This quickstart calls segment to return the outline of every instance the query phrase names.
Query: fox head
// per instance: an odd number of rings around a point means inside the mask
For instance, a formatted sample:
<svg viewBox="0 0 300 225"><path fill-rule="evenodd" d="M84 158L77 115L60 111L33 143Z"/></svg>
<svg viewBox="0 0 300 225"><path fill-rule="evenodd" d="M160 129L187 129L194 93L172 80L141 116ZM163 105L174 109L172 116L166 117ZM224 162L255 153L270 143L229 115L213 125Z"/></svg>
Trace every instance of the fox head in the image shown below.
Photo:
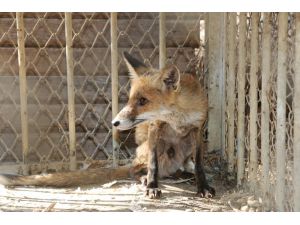
<svg viewBox="0 0 300 225"><path fill-rule="evenodd" d="M113 126L120 130L125 130L133 128L138 124L147 121L159 119L162 115L170 113L170 108L175 101L176 95L180 88L180 72L176 66L168 66L160 70L148 67L143 63L133 57L128 53L124 51L124 58L130 74L131 86L128 103L118 114L112 121Z"/></svg>

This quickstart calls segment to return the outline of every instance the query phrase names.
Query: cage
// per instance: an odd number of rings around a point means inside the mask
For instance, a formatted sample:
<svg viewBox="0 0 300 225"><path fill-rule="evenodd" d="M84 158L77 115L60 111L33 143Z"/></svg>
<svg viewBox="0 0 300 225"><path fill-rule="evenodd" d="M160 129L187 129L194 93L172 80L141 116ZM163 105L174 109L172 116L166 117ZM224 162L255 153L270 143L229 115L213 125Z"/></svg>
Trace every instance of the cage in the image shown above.
<svg viewBox="0 0 300 225"><path fill-rule="evenodd" d="M218 172L227 183L232 183L231 188L235 190L244 190L254 195L247 200L248 208L255 203L264 211L300 211L300 106L298 102L300 81L297 75L300 69L300 13L138 13L0 13L0 173L34 174L85 169L95 165L102 166L110 164L116 167L130 163L135 154L134 131L120 132L111 127L111 120L127 102L130 84L122 53L124 49L143 61L146 65L161 68L168 64L175 64L181 72L190 72L195 73L207 92L209 103L208 118L205 129L205 138L207 145L205 160L214 172ZM244 211L242 206L235 207L226 199L230 207L236 211Z"/></svg>

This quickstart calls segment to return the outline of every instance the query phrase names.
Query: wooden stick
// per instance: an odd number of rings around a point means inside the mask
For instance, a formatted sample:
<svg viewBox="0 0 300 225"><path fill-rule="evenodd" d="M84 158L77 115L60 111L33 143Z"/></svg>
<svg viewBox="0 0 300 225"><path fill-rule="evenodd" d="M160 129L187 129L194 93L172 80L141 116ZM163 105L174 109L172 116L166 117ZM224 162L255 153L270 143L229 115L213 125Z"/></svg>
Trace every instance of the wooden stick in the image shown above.
<svg viewBox="0 0 300 225"><path fill-rule="evenodd" d="M288 13L279 13L278 24L278 65L277 88L277 114L276 137L276 197L275 195L276 203L276 207L278 211L284 211L285 174L285 169L286 153L285 155L286 147L286 86L287 68L286 64L287 54L287 42L288 20Z"/></svg>
<svg viewBox="0 0 300 225"><path fill-rule="evenodd" d="M294 151L294 191L294 211L300 211L300 156L300 100L299 102L300 96L300 75L299 77L300 71L300 13L296 13L296 34L295 47L296 51L295 56L295 67L294 96L294 141L293 145Z"/></svg>
<svg viewBox="0 0 300 225"><path fill-rule="evenodd" d="M237 185L241 185L244 177L245 163L244 164L245 156L244 158L245 144L245 87L246 65L246 13L241 13L239 17L239 28L240 26L239 34L238 57L239 57L238 62L238 110L237 133Z"/></svg>
<svg viewBox="0 0 300 225"><path fill-rule="evenodd" d="M258 35L259 17L259 13L252 13L252 22L251 45L251 57L250 80L250 93L249 91L250 99L250 117L249 121L250 129L249 133L250 145L250 152L249 173L249 177L250 187L253 191L256 187L257 175L257 159L258 161L257 152L257 117L258 87Z"/></svg>
<svg viewBox="0 0 300 225"><path fill-rule="evenodd" d="M72 14L70 13L65 13L65 25L66 47L66 51L67 71L67 75L68 97L68 105L69 127L69 135L70 161L70 170L76 170L76 140L75 119L75 97L74 76L73 54L72 43Z"/></svg>
<svg viewBox="0 0 300 225"><path fill-rule="evenodd" d="M22 142L22 146L23 164L24 164L23 171L24 174L28 174L29 170L28 165L27 167L28 161L29 146L28 129L28 123L27 100L27 91L26 70L25 49L24 26L23 17L23 13L19 12L16 13L17 27L18 50L19 75L20 95L21 117Z"/></svg>
<svg viewBox="0 0 300 225"><path fill-rule="evenodd" d="M118 103L118 56L117 35L117 13L113 12L115 13L111 13L111 74L112 96L112 118L114 118L117 114L119 110ZM119 154L119 137L118 130L114 127L112 127L113 151L113 166L116 167L118 166Z"/></svg>
<svg viewBox="0 0 300 225"><path fill-rule="evenodd" d="M166 14L162 12L160 13L159 14L159 65L160 69L164 68L166 63L167 54L166 47Z"/></svg>
<svg viewBox="0 0 300 225"><path fill-rule="evenodd" d="M262 109L261 120L261 151L262 173L262 193L265 204L265 207L269 208L270 186L269 178L269 165L270 161L269 157L270 147L269 133L270 125L269 127L270 119L270 111L268 99L270 89L271 63L271 28L270 13L264 13L263 29L262 46L262 93L261 105Z"/></svg>
<svg viewBox="0 0 300 225"><path fill-rule="evenodd" d="M294 141L293 145L294 151L294 191L294 211L300 211L300 156L300 75L300 21L300 13L296 13L296 34L295 47L296 51L295 56L295 67L294 96Z"/></svg>
<svg viewBox="0 0 300 225"><path fill-rule="evenodd" d="M235 138L234 133L234 113L235 91L235 81L236 53L235 54L236 47L236 13L229 13L228 36L228 62L229 66L228 70L227 89L227 99L228 105L227 105L228 127L228 137L227 135L228 143L227 149L228 163L228 173L232 173L234 169L234 142Z"/></svg>
<svg viewBox="0 0 300 225"><path fill-rule="evenodd" d="M222 33L221 40L222 41L221 46L223 46L222 55L222 67L221 72L222 70L222 75L220 78L220 82L221 88L220 92L221 98L221 142L222 155L224 159L226 156L226 151L225 153L226 147L226 97L226 70L227 64L226 66L227 56L228 58L226 49L227 43L227 34L226 30L227 20L227 13L224 12L221 19L223 20L221 24L222 29L219 31Z"/></svg>

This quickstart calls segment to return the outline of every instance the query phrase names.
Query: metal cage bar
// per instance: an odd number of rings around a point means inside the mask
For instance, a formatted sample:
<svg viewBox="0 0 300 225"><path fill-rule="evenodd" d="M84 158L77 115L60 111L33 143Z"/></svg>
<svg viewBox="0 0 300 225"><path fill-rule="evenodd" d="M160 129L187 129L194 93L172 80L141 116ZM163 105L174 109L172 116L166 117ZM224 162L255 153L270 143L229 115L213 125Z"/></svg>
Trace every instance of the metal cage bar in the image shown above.
<svg viewBox="0 0 300 225"><path fill-rule="evenodd" d="M258 153L257 144L257 108L258 96L257 92L258 88L258 33L259 13L252 13L252 23L251 46L251 53L250 84L250 89L249 93L250 97L250 104L249 133L250 150L249 169L249 178L250 186L253 190L256 184L257 178L256 180L257 174L257 168L258 162L257 164L258 156L257 158Z"/></svg>
<svg viewBox="0 0 300 225"><path fill-rule="evenodd" d="M246 13L241 13L239 17L239 31L238 54L238 63L239 61L238 70L238 76L237 74L238 82L238 111L237 132L237 185L241 185L244 178L245 162L245 158L244 154L245 150L245 87L246 65Z"/></svg>
<svg viewBox="0 0 300 225"><path fill-rule="evenodd" d="M18 53L19 75L19 80L20 96L21 118L22 141L23 165L24 163L23 171L24 175L28 173L27 158L29 151L29 146L28 127L28 123L27 100L27 89L26 72L25 49L24 27L23 14L24 13L18 12L16 13L17 29Z"/></svg>
<svg viewBox="0 0 300 225"><path fill-rule="evenodd" d="M261 183L263 199L265 203L265 207L268 207L268 198L270 195L269 169L270 171L269 165L270 161L269 157L270 151L270 139L269 137L270 133L269 131L270 127L269 122L270 124L270 109L268 99L269 92L271 87L270 81L271 73L271 28L270 13L264 13L263 17L263 23L262 46L262 90L261 105L262 109L261 118L261 130L264 132L261 132L261 151L262 173L262 185Z"/></svg>
<svg viewBox="0 0 300 225"><path fill-rule="evenodd" d="M117 13L113 12L114 13L111 13L111 44L111 77L112 99L112 117L114 118L117 114L119 109L118 108L118 53L117 32ZM113 166L117 166L118 165L119 155L119 137L117 129L113 127L112 129L113 147Z"/></svg>
<svg viewBox="0 0 300 225"><path fill-rule="evenodd" d="M76 168L76 140L75 119L75 98L74 77L74 68L73 59L72 38L72 13L67 13L66 11L65 16L65 25L66 47L66 51L67 73L67 78L68 100L68 109L69 131L69 140L70 162L70 170L75 170Z"/></svg>
<svg viewBox="0 0 300 225"><path fill-rule="evenodd" d="M221 41L222 39L222 47L223 49L221 55L222 53L222 72L223 76L220 77L221 91L220 89L221 103L222 101L221 108L221 143L222 155L224 159L225 157L226 143L226 68L227 54L226 50L227 42L227 34L226 30L227 20L227 13L223 13L222 18L222 22L221 24L222 28L220 32L222 32Z"/></svg>
<svg viewBox="0 0 300 225"><path fill-rule="evenodd" d="M296 29L295 50L296 50L295 55L295 75L296 73L294 84L294 141L293 145L294 151L294 172L293 176L294 182L294 211L300 211L300 100L299 102L300 96L300 42L300 13L296 13Z"/></svg>
<svg viewBox="0 0 300 225"><path fill-rule="evenodd" d="M276 207L278 211L284 211L285 176L286 146L286 92L287 70L287 66L286 62L287 56L287 41L288 19L288 13L279 13L278 24L278 63L277 86L277 110L276 133L276 199Z"/></svg>
<svg viewBox="0 0 300 225"><path fill-rule="evenodd" d="M159 66L160 68L164 68L166 63L167 54L166 45L166 14L162 12L162 13L159 14Z"/></svg>
<svg viewBox="0 0 300 225"><path fill-rule="evenodd" d="M228 28L228 53L229 51L228 60L228 64L227 87L227 107L228 129L228 133L227 140L228 144L227 148L228 170L229 173L232 173L234 170L234 164L235 159L234 152L234 147L235 149L234 142L235 139L234 134L234 113L235 91L235 78L236 56L236 52L235 54L236 46L236 13L229 13Z"/></svg>

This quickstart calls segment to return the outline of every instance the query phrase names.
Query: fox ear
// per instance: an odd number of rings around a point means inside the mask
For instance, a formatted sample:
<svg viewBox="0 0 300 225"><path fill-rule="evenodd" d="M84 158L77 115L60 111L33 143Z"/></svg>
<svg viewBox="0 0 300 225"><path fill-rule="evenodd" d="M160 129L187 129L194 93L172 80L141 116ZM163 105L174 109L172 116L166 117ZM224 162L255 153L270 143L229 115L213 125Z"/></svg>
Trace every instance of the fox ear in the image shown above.
<svg viewBox="0 0 300 225"><path fill-rule="evenodd" d="M123 52L123 56L128 69L130 74L131 78L135 78L142 74L147 70L147 66L143 63L137 59L135 58L127 52Z"/></svg>
<svg viewBox="0 0 300 225"><path fill-rule="evenodd" d="M180 87L180 72L178 68L174 65L168 67L164 69L163 70L162 77L164 84L168 90L169 89L178 90Z"/></svg>

